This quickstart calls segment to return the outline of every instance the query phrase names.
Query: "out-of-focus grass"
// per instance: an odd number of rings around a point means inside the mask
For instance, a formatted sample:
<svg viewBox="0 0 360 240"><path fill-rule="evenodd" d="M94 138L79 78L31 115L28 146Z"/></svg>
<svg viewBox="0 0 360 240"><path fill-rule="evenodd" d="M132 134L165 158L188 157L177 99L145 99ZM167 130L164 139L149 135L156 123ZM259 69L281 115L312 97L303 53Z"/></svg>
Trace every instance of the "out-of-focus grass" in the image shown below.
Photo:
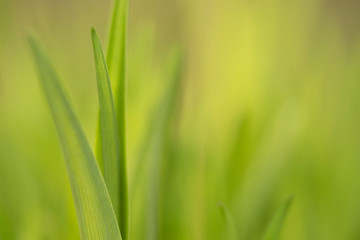
<svg viewBox="0 0 360 240"><path fill-rule="evenodd" d="M274 216L271 221L268 225L264 234L263 240L274 240L279 239L281 235L281 231L291 204L292 200L291 196L290 198L285 201L277 212Z"/></svg>
<svg viewBox="0 0 360 240"><path fill-rule="evenodd" d="M359 95L360 87L360 46L359 31L353 26L360 15L356 1L345 0L341 6L333 1L318 0L294 1L266 0L252 1L194 1L132 0L130 10L127 117L129 186L137 186L130 193L130 235L134 240L154 236L160 239L221 239L225 226L217 204L222 201L232 214L238 233L242 239L261 239L264 229L281 202L292 194L295 200L284 224L281 239L358 239L360 219L359 157L360 127ZM98 27L100 38L105 39L110 12L110 1L18 1L0 0L0 239L77 239L79 235L70 190L53 125L42 97L25 40L28 30L32 29L41 35L70 94L86 134L94 146L98 106L89 28L93 26ZM164 135L165 125L156 126L160 118L156 117L172 80L172 48L179 45L184 49L184 55L179 98ZM144 154L140 154L147 131L152 133ZM138 174L136 170L141 160L145 162ZM149 183L150 176L154 176L160 180ZM157 235L149 234L152 229ZM148 188L154 185L158 190Z"/></svg>

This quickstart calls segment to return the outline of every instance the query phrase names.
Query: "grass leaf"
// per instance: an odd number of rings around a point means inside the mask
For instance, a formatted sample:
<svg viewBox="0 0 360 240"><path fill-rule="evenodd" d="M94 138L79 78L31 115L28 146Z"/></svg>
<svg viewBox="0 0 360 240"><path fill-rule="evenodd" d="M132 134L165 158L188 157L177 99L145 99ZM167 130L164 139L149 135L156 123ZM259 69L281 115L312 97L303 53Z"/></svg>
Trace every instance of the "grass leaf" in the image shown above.
<svg viewBox="0 0 360 240"><path fill-rule="evenodd" d="M75 205L78 222L80 230L81 239L108 240L116 240L121 239L121 237L116 218L105 184L100 171L93 154L79 123L71 107L69 102L56 74L54 69L34 38L29 39L40 77L40 82L43 88L53 116L62 147Z"/></svg>
<svg viewBox="0 0 360 240"><path fill-rule="evenodd" d="M120 158L119 157L120 193L119 200L120 198L119 213L119 224L122 236L124 240L128 240L128 233L129 229L128 224L128 190L127 181L126 158L126 145L125 120L126 116L125 112L126 98L125 94L126 92L125 88L126 84L126 47L127 35L128 13L128 7L129 3L128 0L115 0L112 19L106 59L111 81L113 82L115 100L114 105L118 123ZM95 151L98 159L99 164L104 164L102 146L102 133L99 121L98 125L96 147Z"/></svg>
<svg viewBox="0 0 360 240"><path fill-rule="evenodd" d="M282 227L286 217L286 215L288 211L292 201L292 197L291 197L285 201L274 216L267 228L263 238L263 240L276 240L280 238L280 235Z"/></svg>
<svg viewBox="0 0 360 240"><path fill-rule="evenodd" d="M170 213L174 214L177 209L171 212L167 207L171 197L172 178L175 172L176 161L170 153L175 149L172 149L174 143L171 137L173 124L179 109L179 101L181 97L181 88L183 69L183 54L181 49L175 48L173 53L169 57L169 64L170 75L168 88L159 106L158 112L155 117L155 123L150 144L149 173L148 187L149 191L148 206L149 211L147 223L148 227L147 231L147 239L158 239L162 236L168 236L177 232L173 226L167 227L173 217ZM144 163L138 162L141 166Z"/></svg>
<svg viewBox="0 0 360 240"><path fill-rule="evenodd" d="M141 175L145 169L146 163L145 165L146 156L149 146L150 148L151 142L155 136L163 138L171 123L172 118L174 118L176 113L176 105L178 100L181 96L181 84L184 64L184 60L183 51L176 47L171 54L168 61L169 63L168 69L170 76L170 83L167 87L166 91L157 104L155 108L151 114L150 119L147 123L146 130L139 150L137 154L134 171L131 188L135 191L135 190L139 189L139 180ZM160 135L156 132L161 130Z"/></svg>
<svg viewBox="0 0 360 240"><path fill-rule="evenodd" d="M115 0L113 11L112 19L107 52L107 62L110 72L110 74L114 81L118 81L125 77L126 56L127 36L128 11L129 0Z"/></svg>
<svg viewBox="0 0 360 240"><path fill-rule="evenodd" d="M219 204L220 209L225 221L226 225L226 237L225 239L231 240L235 240L239 239L235 223L234 222L232 215L226 206L222 204Z"/></svg>
<svg viewBox="0 0 360 240"><path fill-rule="evenodd" d="M120 162L119 135L113 97L109 75L105 59L99 39L95 30L91 31L94 51L97 79L98 92L100 108L100 118L102 150L102 155L104 179L111 199L113 207L119 222L120 192L120 176L119 174L120 170L119 166Z"/></svg>

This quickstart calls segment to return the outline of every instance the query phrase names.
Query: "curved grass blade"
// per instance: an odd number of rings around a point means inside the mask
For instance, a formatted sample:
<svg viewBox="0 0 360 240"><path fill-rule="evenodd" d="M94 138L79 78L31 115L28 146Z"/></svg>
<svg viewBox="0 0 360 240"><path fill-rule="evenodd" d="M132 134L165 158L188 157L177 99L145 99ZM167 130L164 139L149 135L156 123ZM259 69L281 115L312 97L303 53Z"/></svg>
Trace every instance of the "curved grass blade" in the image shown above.
<svg viewBox="0 0 360 240"><path fill-rule="evenodd" d="M239 240L238 235L234 221L232 215L226 206L222 204L219 204L220 209L225 221L226 225L226 238L224 239L231 240Z"/></svg>
<svg viewBox="0 0 360 240"><path fill-rule="evenodd" d="M99 39L95 30L93 28L91 32L92 37L95 61L97 77L98 92L100 108L100 118L102 150L102 155L104 179L108 190L117 219L119 220L120 194L121 189L120 188L120 170L119 166L120 160L119 135L115 110L110 80L108 71L105 59Z"/></svg>
<svg viewBox="0 0 360 240"><path fill-rule="evenodd" d="M126 56L127 36L128 14L128 10L129 0L115 0L113 11L110 33L106 59L111 81L113 82L115 100L114 104L118 123L120 157L119 161L120 173L120 192L119 223L120 228L123 239L127 240L129 228L128 225L128 193L127 180L126 159L126 155L125 110L126 101L125 103L126 69ZM97 155L99 164L103 164L102 143L101 139L103 134L101 130L99 126L97 136L96 149L95 151Z"/></svg>
<svg viewBox="0 0 360 240"><path fill-rule="evenodd" d="M263 238L263 240L276 240L280 238L280 235L282 227L286 217L286 215L288 211L292 201L292 197L291 197L285 201L274 216L267 228Z"/></svg>
<svg viewBox="0 0 360 240"><path fill-rule="evenodd" d="M121 237L117 222L105 184L98 166L86 138L65 94L54 69L34 38L29 39L40 77L40 82L44 90L55 123L62 147L75 205L78 222L80 231L81 239L88 239L119 240Z"/></svg>

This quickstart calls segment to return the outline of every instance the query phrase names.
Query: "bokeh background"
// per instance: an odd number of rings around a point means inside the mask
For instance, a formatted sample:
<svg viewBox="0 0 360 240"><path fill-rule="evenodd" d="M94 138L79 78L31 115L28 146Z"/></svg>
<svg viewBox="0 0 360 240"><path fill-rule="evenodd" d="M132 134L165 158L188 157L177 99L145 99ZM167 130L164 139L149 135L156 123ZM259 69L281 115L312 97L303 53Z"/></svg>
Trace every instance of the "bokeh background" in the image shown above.
<svg viewBox="0 0 360 240"><path fill-rule="evenodd" d="M131 224L131 239L222 239L226 227L219 208L219 203L226 205L233 216L240 238L248 240L261 239L266 224L284 200L293 195L293 202L282 231L282 239L310 239L319 240L360 239L360 1L354 0L131 0L128 57L127 129ZM49 110L39 84L27 41L27 34L34 33L41 39L70 95L73 106L90 142L94 147L98 107L95 72L89 28L94 26L98 31L104 46L106 46L112 2L108 0L0 0L0 239L79 239L74 206L59 143ZM178 67L180 51L182 56Z"/></svg>

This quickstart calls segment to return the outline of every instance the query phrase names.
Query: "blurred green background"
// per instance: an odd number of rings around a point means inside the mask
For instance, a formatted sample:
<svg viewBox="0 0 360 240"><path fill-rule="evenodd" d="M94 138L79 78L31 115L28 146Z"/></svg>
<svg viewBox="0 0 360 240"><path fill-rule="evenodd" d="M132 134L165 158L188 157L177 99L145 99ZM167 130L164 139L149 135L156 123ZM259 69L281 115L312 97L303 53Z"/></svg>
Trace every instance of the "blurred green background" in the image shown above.
<svg viewBox="0 0 360 240"><path fill-rule="evenodd" d="M131 0L130 13L128 60L127 128L131 226L131 239L223 239L225 225L217 204L222 203L228 207L233 216L241 239L261 239L265 226L283 200L292 194L293 202L283 229L282 239L310 239L319 240L360 239L360 2L356 0L146 0ZM110 0L0 0L0 239L79 239L74 206L59 143L47 104L40 88L26 38L29 33L35 32L42 41L68 91L74 107L92 146L94 147L98 107L95 72L89 28L94 26L98 31L105 47L112 4ZM176 69L178 48L184 53L181 69Z"/></svg>

